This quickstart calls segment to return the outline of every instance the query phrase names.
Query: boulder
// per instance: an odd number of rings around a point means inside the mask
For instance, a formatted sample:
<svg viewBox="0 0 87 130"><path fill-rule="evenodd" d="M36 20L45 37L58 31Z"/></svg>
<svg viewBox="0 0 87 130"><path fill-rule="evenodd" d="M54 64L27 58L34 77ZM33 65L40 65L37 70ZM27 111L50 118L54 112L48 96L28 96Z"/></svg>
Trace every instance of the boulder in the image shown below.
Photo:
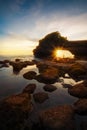
<svg viewBox="0 0 87 130"><path fill-rule="evenodd" d="M87 84L85 86L84 82L82 83L80 83L73 86L69 88L68 89L69 94L73 96L81 98L85 98L86 97L87 99L87 86L86 88Z"/></svg>
<svg viewBox="0 0 87 130"><path fill-rule="evenodd" d="M13 69L13 71L17 71L18 72L23 69L24 65L24 63L22 62L18 62L10 61L10 65L12 65Z"/></svg>
<svg viewBox="0 0 87 130"><path fill-rule="evenodd" d="M78 63L73 63L75 64L71 65L68 71L69 75L74 78L78 78L80 76L87 74L87 72L85 66L82 65Z"/></svg>
<svg viewBox="0 0 87 130"><path fill-rule="evenodd" d="M56 90L57 88L53 85L48 84L46 85L42 88L46 91L47 91L51 92Z"/></svg>
<svg viewBox="0 0 87 130"><path fill-rule="evenodd" d="M47 63L37 62L37 64L36 64L39 71L39 73L43 73L47 68L48 70L49 65L45 64Z"/></svg>
<svg viewBox="0 0 87 130"><path fill-rule="evenodd" d="M43 92L37 92L39 93L35 93L33 96L33 97L35 101L35 102L42 103L48 99L49 98L47 93Z"/></svg>
<svg viewBox="0 0 87 130"><path fill-rule="evenodd" d="M9 67L10 66L6 63L3 63L0 67L1 68L5 67Z"/></svg>
<svg viewBox="0 0 87 130"><path fill-rule="evenodd" d="M0 102L0 130L21 130L23 129L25 125L25 121L28 117L30 113L31 111L32 113L33 107L31 101L31 96L29 94L23 93L24 94L13 95L9 97L8 97L5 99L1 101Z"/></svg>
<svg viewBox="0 0 87 130"><path fill-rule="evenodd" d="M19 58L15 59L15 62L20 62L21 60L22 59L17 59Z"/></svg>
<svg viewBox="0 0 87 130"><path fill-rule="evenodd" d="M32 105L31 100L31 96L30 95L26 93L21 93L23 94L13 95L9 97L4 100L4 103L9 105L12 109L19 109L24 112L27 112L32 111L33 106Z"/></svg>
<svg viewBox="0 0 87 130"><path fill-rule="evenodd" d="M30 61L22 61L19 59L14 60L16 61L12 61L8 62L11 64L9 65L12 65L14 73L16 70L18 72L23 69L23 68L28 66L29 65L34 65L34 63Z"/></svg>
<svg viewBox="0 0 87 130"><path fill-rule="evenodd" d="M80 114L87 115L87 98L82 98L84 99L79 99L78 101L74 103L76 113Z"/></svg>
<svg viewBox="0 0 87 130"><path fill-rule="evenodd" d="M36 72L32 71L30 71L24 74L23 75L24 78L27 79L31 80L35 78L36 76Z"/></svg>
<svg viewBox="0 0 87 130"><path fill-rule="evenodd" d="M35 91L36 87L36 84L29 84L23 89L23 93L27 93L31 94Z"/></svg>
<svg viewBox="0 0 87 130"><path fill-rule="evenodd" d="M39 119L43 128L49 130L77 130L73 127L75 127L73 118L74 116L74 111L72 107L73 106L67 105L61 105L59 106L55 106L57 107L50 108L46 110L41 111L39 115Z"/></svg>
<svg viewBox="0 0 87 130"><path fill-rule="evenodd" d="M58 74L59 72L57 71L59 70L54 67L50 67L46 69L41 73L39 74L41 75L36 76L36 80L38 80L40 82L48 84L51 84L56 82L59 76Z"/></svg>

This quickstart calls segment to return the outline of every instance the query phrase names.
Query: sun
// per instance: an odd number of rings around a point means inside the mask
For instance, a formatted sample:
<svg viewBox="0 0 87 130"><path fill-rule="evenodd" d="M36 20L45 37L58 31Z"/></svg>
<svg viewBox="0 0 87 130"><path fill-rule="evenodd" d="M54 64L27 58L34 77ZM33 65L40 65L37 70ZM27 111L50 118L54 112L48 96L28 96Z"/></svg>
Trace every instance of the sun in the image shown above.
<svg viewBox="0 0 87 130"><path fill-rule="evenodd" d="M66 59L64 58L74 59L74 55L68 50L62 49L56 49L55 52L55 57L58 59Z"/></svg>

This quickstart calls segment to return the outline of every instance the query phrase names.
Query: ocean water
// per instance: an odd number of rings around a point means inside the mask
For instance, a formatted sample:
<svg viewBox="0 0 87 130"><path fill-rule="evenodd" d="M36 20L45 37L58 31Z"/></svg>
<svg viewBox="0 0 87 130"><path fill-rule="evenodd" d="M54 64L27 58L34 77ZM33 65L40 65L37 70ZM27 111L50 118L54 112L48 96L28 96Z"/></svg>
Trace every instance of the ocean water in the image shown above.
<svg viewBox="0 0 87 130"><path fill-rule="evenodd" d="M24 68L19 72L21 73L15 74L13 71L13 70L12 66L0 68L0 97L1 99L7 96L9 96L13 94L20 93L26 85L30 83L34 83L37 84L37 88L35 92L40 91L44 91L43 88L44 84L42 83L37 82L39 81L33 80L28 80L23 78L23 74L27 72L32 70L37 72L38 74L38 67L37 69L36 65L30 65L32 66L28 66ZM61 83L61 82L57 82L54 84L57 88L57 90L50 94L48 95L53 99L51 100L56 100L56 96L58 96L59 97L57 101L59 100L59 104L63 103L67 101L67 103L71 103L77 98L70 96L67 92L67 88L63 88L62 84ZM1 56L0 55L0 60L4 60L6 59L14 61L17 58L24 60L22 61L29 60L29 61L35 58L31 55L27 56L3 56L5 57ZM64 82L69 84L73 84L72 85L76 83L74 80L69 78L70 79L65 78L67 79L63 79ZM60 98L63 96L65 96L65 98L60 100ZM61 77L60 76L60 81L61 81Z"/></svg>
<svg viewBox="0 0 87 130"><path fill-rule="evenodd" d="M7 60L5 59L10 60L15 60L17 58L18 59L27 60L31 60L35 57L32 55L20 55L16 56L17 55L13 56L0 56L0 61L3 60Z"/></svg>
<svg viewBox="0 0 87 130"><path fill-rule="evenodd" d="M37 86L35 91L34 92L34 93L41 92L45 92L43 88L45 84L43 83L41 83L35 80L28 80L24 78L23 79L23 74L27 72L32 70L36 72L38 75L38 67L37 69L36 65L30 65L32 66L28 66L24 68L17 74L14 73L13 70L12 66L0 68L0 100L2 100L2 99L11 95L21 93L26 86L31 83L35 83L36 85ZM35 102L33 98L33 94L32 97L32 101L34 106L34 110L32 115L31 113L31 120L36 121L37 121L37 114L39 110L43 110L43 109L59 105L64 104L71 104L71 105L79 99L73 96L69 95L68 90L68 88L67 88L62 85L63 83L68 84L69 84L73 85L77 83L76 81L71 78L67 78L66 76L66 78L60 77L58 81L59 82L54 83L53 86L54 84L57 88L56 90L50 93L51 92L47 92L49 97L44 103L40 104ZM25 61L25 60L29 60L29 61L35 58L31 55L29 56L11 56L7 57L6 55L6 57L0 56L0 60L4 60L6 59L11 60L15 60L17 58L21 59ZM79 124L80 122L85 120L86 118L87 120L87 116L76 116L76 121L78 126L78 130L79 130ZM81 80L80 82L82 82Z"/></svg>

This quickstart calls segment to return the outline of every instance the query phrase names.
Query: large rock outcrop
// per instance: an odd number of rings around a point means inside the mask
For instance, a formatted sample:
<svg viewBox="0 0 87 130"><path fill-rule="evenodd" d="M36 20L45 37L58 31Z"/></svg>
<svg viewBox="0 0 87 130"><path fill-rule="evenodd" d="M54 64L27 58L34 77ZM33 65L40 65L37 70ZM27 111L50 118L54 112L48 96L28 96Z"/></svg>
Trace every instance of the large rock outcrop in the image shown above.
<svg viewBox="0 0 87 130"><path fill-rule="evenodd" d="M87 83L86 85L83 81L83 83L80 83L73 86L69 88L68 89L69 94L76 97L83 98L87 98Z"/></svg>
<svg viewBox="0 0 87 130"><path fill-rule="evenodd" d="M74 122L73 118L74 116L74 112L73 108L69 105L62 105L60 106L55 107L51 108L50 108L46 110L41 111L39 117L41 124L44 129L51 130L76 130L74 127Z"/></svg>

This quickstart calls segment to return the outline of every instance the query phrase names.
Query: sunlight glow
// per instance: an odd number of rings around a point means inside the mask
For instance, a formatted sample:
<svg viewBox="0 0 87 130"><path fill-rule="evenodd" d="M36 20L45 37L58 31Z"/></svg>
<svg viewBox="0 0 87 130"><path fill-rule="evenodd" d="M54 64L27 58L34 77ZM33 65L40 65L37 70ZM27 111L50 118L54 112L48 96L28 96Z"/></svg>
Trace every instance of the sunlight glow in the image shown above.
<svg viewBox="0 0 87 130"><path fill-rule="evenodd" d="M68 50L64 50L60 49L62 50L59 49L55 51L56 58L60 58L58 59L62 58L66 58L73 59L74 57L74 55Z"/></svg>
<svg viewBox="0 0 87 130"><path fill-rule="evenodd" d="M35 47L36 47L38 43L33 41L31 41L24 39L25 40L21 39L18 39L8 38L4 38L1 40L0 41L2 44L1 43L2 47L1 45L0 55L29 55L33 53L34 52L32 52Z"/></svg>

